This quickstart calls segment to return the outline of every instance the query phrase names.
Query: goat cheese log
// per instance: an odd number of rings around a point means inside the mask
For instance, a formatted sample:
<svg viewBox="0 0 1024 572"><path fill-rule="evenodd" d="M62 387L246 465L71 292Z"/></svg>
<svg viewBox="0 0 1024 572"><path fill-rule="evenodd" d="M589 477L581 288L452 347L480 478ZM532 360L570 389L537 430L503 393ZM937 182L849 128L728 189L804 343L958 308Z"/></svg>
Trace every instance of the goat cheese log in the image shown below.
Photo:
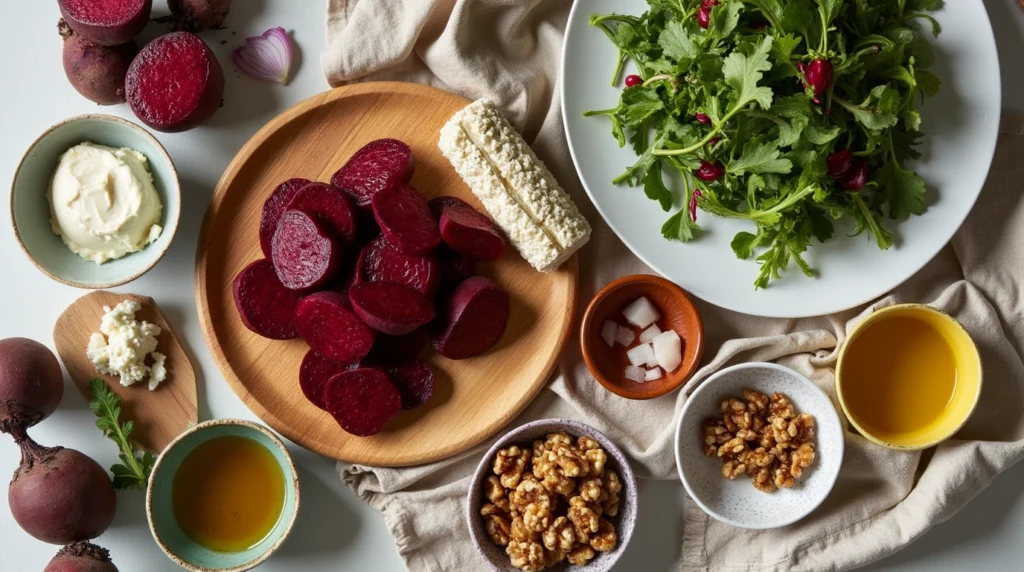
<svg viewBox="0 0 1024 572"><path fill-rule="evenodd" d="M494 221L499 225L527 262L543 273L556 269L588 242L592 229L570 197L560 186L549 170L490 100L478 100L455 114L441 130L439 148L481 202Z"/></svg>

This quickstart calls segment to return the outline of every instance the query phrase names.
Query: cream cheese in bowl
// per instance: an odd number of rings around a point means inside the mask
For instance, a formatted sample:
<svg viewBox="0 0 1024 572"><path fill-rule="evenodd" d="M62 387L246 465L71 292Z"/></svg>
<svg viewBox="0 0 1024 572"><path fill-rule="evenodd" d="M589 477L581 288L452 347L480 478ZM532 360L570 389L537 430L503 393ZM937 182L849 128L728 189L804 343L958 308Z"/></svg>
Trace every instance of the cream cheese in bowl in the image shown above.
<svg viewBox="0 0 1024 572"><path fill-rule="evenodd" d="M47 194L51 209L51 227L71 250L83 258L100 264L140 250L160 236L162 228L159 224L163 205L154 185L146 157L137 151L125 148L119 149L83 142L63 153Z"/></svg>

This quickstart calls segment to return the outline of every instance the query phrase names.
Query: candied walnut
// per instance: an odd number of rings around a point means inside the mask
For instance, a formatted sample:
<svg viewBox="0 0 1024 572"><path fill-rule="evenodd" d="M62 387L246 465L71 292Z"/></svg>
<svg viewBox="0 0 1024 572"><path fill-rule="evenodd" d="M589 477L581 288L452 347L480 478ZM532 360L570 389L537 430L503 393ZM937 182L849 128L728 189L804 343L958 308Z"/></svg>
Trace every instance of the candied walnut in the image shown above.
<svg viewBox="0 0 1024 572"><path fill-rule="evenodd" d="M769 467L775 458L773 453L762 447L760 447L750 452L744 460L746 463L751 464L759 468Z"/></svg>
<svg viewBox="0 0 1024 572"><path fill-rule="evenodd" d="M579 566L584 566L588 562L595 557L596 553L591 546L584 544L578 546L567 554L567 558L570 563Z"/></svg>
<svg viewBox="0 0 1024 572"><path fill-rule="evenodd" d="M487 503L482 506L480 510L481 516L501 515L504 516L510 514L510 507L507 499L501 499L496 503Z"/></svg>
<svg viewBox="0 0 1024 572"><path fill-rule="evenodd" d="M538 539L539 533L526 527L521 516L514 516L511 521L510 528L511 538L520 541L534 541Z"/></svg>
<svg viewBox="0 0 1024 572"><path fill-rule="evenodd" d="M578 496L591 503L602 501L607 499L607 492L604 488L604 482L599 478L586 480L578 486Z"/></svg>
<svg viewBox="0 0 1024 572"><path fill-rule="evenodd" d="M804 443L810 441L814 438L815 424L814 416L804 413L796 416L790 425L790 433L797 442Z"/></svg>
<svg viewBox="0 0 1024 572"><path fill-rule="evenodd" d="M526 469L531 457L531 452L527 450L522 450L517 446L513 446L506 449L499 450L495 458L493 472L500 477L499 481L502 486L509 489L516 488L520 483L522 476Z"/></svg>
<svg viewBox="0 0 1024 572"><path fill-rule="evenodd" d="M775 469L774 476L774 484L780 488L792 488L795 484L795 479L787 466L782 466Z"/></svg>
<svg viewBox="0 0 1024 572"><path fill-rule="evenodd" d="M591 537L590 542L591 547L600 552L609 552L615 547L617 540L616 532L613 525L608 521L604 519L600 519L598 531Z"/></svg>
<svg viewBox="0 0 1024 572"><path fill-rule="evenodd" d="M512 528L510 522L506 517L498 515L492 515L485 518L485 529L488 535L495 544L499 546L507 546L512 538Z"/></svg>
<svg viewBox="0 0 1024 572"><path fill-rule="evenodd" d="M533 476L540 480L545 488L555 493L568 496L574 492L576 484L574 480L566 475L563 468L559 464L553 451L545 451L540 457L534 459L533 470Z"/></svg>
<svg viewBox="0 0 1024 572"><path fill-rule="evenodd" d="M769 426L763 432L759 441L760 448L765 448L763 449L769 450L776 446L776 443L773 432L771 431Z"/></svg>
<svg viewBox="0 0 1024 572"><path fill-rule="evenodd" d="M607 460L607 454L602 448L584 450L582 455L584 467L584 471L580 476L596 475L599 476L603 474Z"/></svg>
<svg viewBox="0 0 1024 572"><path fill-rule="evenodd" d="M738 461L733 461L732 460L725 462L722 466L721 473L723 477L732 480L745 473L746 469L746 465Z"/></svg>
<svg viewBox="0 0 1024 572"><path fill-rule="evenodd" d="M739 429L736 434L736 438L740 439L744 441L754 441L758 439L758 435L757 432L751 429Z"/></svg>
<svg viewBox="0 0 1024 572"><path fill-rule="evenodd" d="M760 491L768 493L774 492L776 490L776 486L772 479L770 467L765 467L763 468L759 468L753 476L752 482L754 487Z"/></svg>
<svg viewBox="0 0 1024 572"><path fill-rule="evenodd" d="M747 410L756 415L765 413L768 411L769 403L769 397L766 395L749 388L742 389L742 394L747 403Z"/></svg>
<svg viewBox="0 0 1024 572"><path fill-rule="evenodd" d="M770 399L769 411L771 420L779 419L790 420L795 417L795 412L794 407L788 398L784 395L780 393L773 393Z"/></svg>
<svg viewBox="0 0 1024 572"><path fill-rule="evenodd" d="M592 506L580 497L573 497L570 501L570 506L567 513L567 518L572 524L578 542L583 543L589 542L590 535L597 532L599 527L599 515Z"/></svg>
<svg viewBox="0 0 1024 572"><path fill-rule="evenodd" d="M790 473L796 478L802 477L803 473L803 469L809 467L813 463L815 456L814 447L813 443L804 443L792 452L790 462Z"/></svg>
<svg viewBox="0 0 1024 572"><path fill-rule="evenodd" d="M563 551L556 551L544 550L545 564L545 568L550 568L560 563L566 559L567 552Z"/></svg>
<svg viewBox="0 0 1024 572"><path fill-rule="evenodd" d="M734 398L727 398L720 403L719 412L723 414L734 413L741 413L746 411L746 406L741 400Z"/></svg>
<svg viewBox="0 0 1024 572"><path fill-rule="evenodd" d="M553 500L549 491L542 484L532 480L523 480L510 497L510 504L514 513L522 517L524 525L530 530L537 532L541 532L549 526L552 516Z"/></svg>
<svg viewBox="0 0 1024 572"><path fill-rule="evenodd" d="M622 489L622 484L618 474L613 471L608 471L603 480L607 491L611 494L619 493Z"/></svg>
<svg viewBox="0 0 1024 572"><path fill-rule="evenodd" d="M542 538L544 546L547 550L565 553L572 549L575 544L576 538L572 523L565 516L560 516L553 521L551 525L542 534Z"/></svg>
<svg viewBox="0 0 1024 572"><path fill-rule="evenodd" d="M717 453L718 457L723 457L731 455L736 455L742 452L746 449L745 441L737 437L728 442L720 447Z"/></svg>
<svg viewBox="0 0 1024 572"><path fill-rule="evenodd" d="M492 503L496 503L498 500L506 498L506 490L497 475L489 475L484 483L484 496Z"/></svg>
<svg viewBox="0 0 1024 572"><path fill-rule="evenodd" d="M542 545L536 542L528 541L511 541L506 548L506 553L510 556L511 564L515 567L523 570L532 571L542 570L545 566L544 550Z"/></svg>
<svg viewBox="0 0 1024 572"><path fill-rule="evenodd" d="M785 443L791 440L792 436L789 431L790 424L786 419L780 418L776 418L772 421L771 428L773 437L777 444Z"/></svg>
<svg viewBox="0 0 1024 572"><path fill-rule="evenodd" d="M564 476L572 478L583 476L584 470L584 465L580 454L575 450L569 446L558 444L546 454L550 456L558 466Z"/></svg>
<svg viewBox="0 0 1024 572"><path fill-rule="evenodd" d="M582 451L586 451L599 449L600 445L597 441L590 437L586 436L580 436L577 440L577 447Z"/></svg>
<svg viewBox="0 0 1024 572"><path fill-rule="evenodd" d="M754 432L760 433L763 431L767 423L765 418L759 415L755 415L753 418L751 428Z"/></svg>

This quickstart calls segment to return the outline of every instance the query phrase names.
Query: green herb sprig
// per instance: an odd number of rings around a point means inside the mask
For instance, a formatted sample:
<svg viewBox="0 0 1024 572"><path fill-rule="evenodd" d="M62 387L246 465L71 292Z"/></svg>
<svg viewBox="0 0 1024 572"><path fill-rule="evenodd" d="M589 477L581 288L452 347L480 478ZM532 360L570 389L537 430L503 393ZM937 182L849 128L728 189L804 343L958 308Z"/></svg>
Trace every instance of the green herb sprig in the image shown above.
<svg viewBox="0 0 1024 572"><path fill-rule="evenodd" d="M121 398L109 388L104 380L98 378L90 381L90 392L92 399L88 405L97 417L96 425L106 436L117 444L121 462L112 466L110 470L113 475L113 485L115 489L146 489L155 461L151 452L138 452L129 438L135 426L132 421L120 422L121 408Z"/></svg>

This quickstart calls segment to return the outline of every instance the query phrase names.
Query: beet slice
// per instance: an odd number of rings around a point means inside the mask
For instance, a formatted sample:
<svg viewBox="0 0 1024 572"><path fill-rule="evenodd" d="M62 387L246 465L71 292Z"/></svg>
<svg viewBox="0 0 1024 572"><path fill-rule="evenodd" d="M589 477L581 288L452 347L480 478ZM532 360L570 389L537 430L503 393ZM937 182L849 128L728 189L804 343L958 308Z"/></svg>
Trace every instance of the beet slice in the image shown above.
<svg viewBox="0 0 1024 572"><path fill-rule="evenodd" d="M428 401L434 393L435 381L435 375L433 369L426 363L420 360L412 360L410 361L387 369L387 373L401 394L402 403L401 408L405 410L415 409Z"/></svg>
<svg viewBox="0 0 1024 572"><path fill-rule="evenodd" d="M300 301L295 311L295 325L299 334L312 350L324 357L343 364L354 363L364 358L372 348L375 340L376 333L361 322L351 308L346 297L336 292L328 292L311 294Z"/></svg>
<svg viewBox="0 0 1024 572"><path fill-rule="evenodd" d="M442 212L445 207L458 207L473 208L470 204L463 200L453 196L442 196L429 200L428 205L434 218L439 222L441 217Z"/></svg>
<svg viewBox="0 0 1024 572"><path fill-rule="evenodd" d="M328 411L345 431L353 435L362 437L374 435L382 431L385 424L400 412L402 404L402 397L399 391L383 371L372 368L360 368L334 375L328 383L325 394Z"/></svg>
<svg viewBox="0 0 1024 572"><path fill-rule="evenodd" d="M378 335L374 346L366 360L373 363L388 365L400 364L414 359L428 344L430 340L430 333L426 328L422 327L400 337L383 334Z"/></svg>
<svg viewBox="0 0 1024 572"><path fill-rule="evenodd" d="M173 32L159 37L144 47L136 57L128 71L126 82L127 100L136 116L149 127L162 132L180 132L196 127L208 121L219 108L223 100L225 80L223 71L215 55L200 37L189 32Z"/></svg>
<svg viewBox="0 0 1024 572"><path fill-rule="evenodd" d="M451 359L465 359L485 353L493 347L502 337L506 329L510 311L510 298L507 292L488 278L482 277L471 277L462 282L456 289L446 307L441 328L433 337L433 346L442 355Z"/></svg>
<svg viewBox="0 0 1024 572"><path fill-rule="evenodd" d="M369 143L362 148L333 176L331 183L342 189L351 196L358 206L369 209L374 195L384 189L409 182L412 177L415 166L415 161L411 150L407 144L394 139L381 139Z"/></svg>
<svg viewBox="0 0 1024 572"><path fill-rule="evenodd" d="M330 225L335 235L346 243L354 242L356 234L356 222L354 209L348 196L338 188L324 183L310 183L296 193L287 208L304 210L313 214Z"/></svg>
<svg viewBox="0 0 1024 572"><path fill-rule="evenodd" d="M446 246L442 246L436 253L440 269L440 275L439 296L448 297L462 281L476 275L477 270L476 262L465 257L453 251Z"/></svg>
<svg viewBox="0 0 1024 572"><path fill-rule="evenodd" d="M115 46L132 41L144 28L148 22L152 7L152 0L59 0L58 5L63 19L72 30L86 40L100 46Z"/></svg>
<svg viewBox="0 0 1024 572"><path fill-rule="evenodd" d="M259 235L261 248L265 257L270 258L272 253L272 240L280 218L298 192L304 187L312 183L308 179L294 178L280 184L270 195L264 204L261 216Z"/></svg>
<svg viewBox="0 0 1024 572"><path fill-rule="evenodd" d="M233 283L233 297L241 319L244 325L253 332L270 339L281 340L293 339L299 337L294 318L300 295L284 286L278 278L271 261L265 259L251 263L236 276Z"/></svg>
<svg viewBox="0 0 1024 572"><path fill-rule="evenodd" d="M323 285L333 279L339 270L343 257L343 251L336 238L326 226L312 214L302 210L288 209L281 217L272 241L272 260L279 279L284 286L293 290L310 290Z"/></svg>
<svg viewBox="0 0 1024 572"><path fill-rule="evenodd" d="M372 211L365 209L356 209L356 224L357 230L356 239L356 243L364 246L370 243L381 235L381 230L375 219Z"/></svg>
<svg viewBox="0 0 1024 572"><path fill-rule="evenodd" d="M327 410L325 398L325 391L328 383L333 376L358 367L358 363L349 365L341 364L318 354L310 349L304 357L301 363L299 373L299 383L305 397L320 409Z"/></svg>
<svg viewBox="0 0 1024 572"><path fill-rule="evenodd" d="M377 283L362 282L353 285L349 291L349 298L354 312L366 325L375 330L390 335L403 335L429 323L435 317L435 310L430 300L421 293L406 285L385 282Z"/></svg>
<svg viewBox="0 0 1024 572"><path fill-rule="evenodd" d="M374 215L384 237L404 253L410 255L425 255L434 250L441 243L441 237L436 223L425 200L418 191L407 185L399 185L382 190L375 194L372 200Z"/></svg>
<svg viewBox="0 0 1024 572"><path fill-rule="evenodd" d="M467 207L447 206L442 209L439 226L442 239L452 250L472 260L486 262L496 260L504 254L506 245L505 240L499 229L489 218L473 209Z"/></svg>
<svg viewBox="0 0 1024 572"><path fill-rule="evenodd" d="M392 282L406 285L429 297L434 295L440 281L441 273L438 261L430 256L411 256L404 254L383 237L379 237L361 250L357 266L358 280L373 282Z"/></svg>

